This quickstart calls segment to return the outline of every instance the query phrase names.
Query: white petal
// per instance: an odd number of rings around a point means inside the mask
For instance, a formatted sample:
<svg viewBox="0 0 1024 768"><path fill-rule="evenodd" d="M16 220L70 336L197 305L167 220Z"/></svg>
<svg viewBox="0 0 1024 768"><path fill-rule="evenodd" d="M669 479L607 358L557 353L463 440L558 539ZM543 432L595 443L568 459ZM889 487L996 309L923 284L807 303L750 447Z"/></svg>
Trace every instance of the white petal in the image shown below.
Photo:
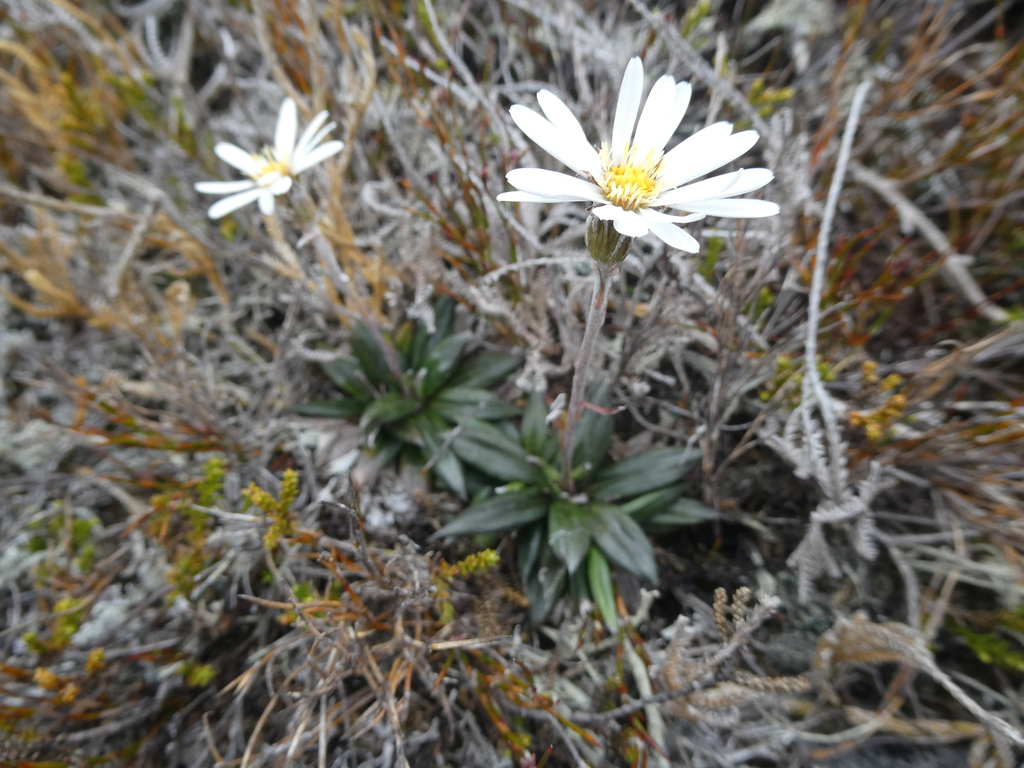
<svg viewBox="0 0 1024 768"><path fill-rule="evenodd" d="M562 199L520 191L512 191L499 194L496 199L500 202L519 202L542 203L551 203L564 202Z"/></svg>
<svg viewBox="0 0 1024 768"><path fill-rule="evenodd" d="M250 189L223 199L214 204L208 211L209 218L214 219L218 219L246 205L256 199L262 194L262 190L256 186Z"/></svg>
<svg viewBox="0 0 1024 768"><path fill-rule="evenodd" d="M300 158L296 159L296 163L293 167L292 172L296 174L305 170L325 160L341 151L344 146L343 142L336 140L322 144Z"/></svg>
<svg viewBox="0 0 1024 768"><path fill-rule="evenodd" d="M580 200L598 202L604 202L603 192L597 185L582 179L557 172L533 168L522 168L509 171L506 176L507 181L519 190L561 201Z"/></svg>
<svg viewBox="0 0 1024 768"><path fill-rule="evenodd" d="M600 219L612 221L616 231L629 237L640 237L647 234L649 227L637 212L628 211L613 205L605 205L594 208L591 212Z"/></svg>
<svg viewBox="0 0 1024 768"><path fill-rule="evenodd" d="M255 185L251 179L236 181L209 181L199 182L194 185L195 190L204 194L230 194L243 191L251 188Z"/></svg>
<svg viewBox="0 0 1024 768"><path fill-rule="evenodd" d="M611 145L611 159L613 165L621 164L624 158L624 153L631 139L641 99L643 87L643 67L639 57L633 57L627 65L619 93L613 127Z"/></svg>
<svg viewBox="0 0 1024 768"><path fill-rule="evenodd" d="M706 214L698 213L683 215L666 214L658 211L654 211L657 213L667 221L679 224L689 223L702 220L706 217ZM654 209L640 209L643 211L650 211Z"/></svg>
<svg viewBox="0 0 1024 768"><path fill-rule="evenodd" d="M283 176L283 177L275 181L269 188L273 195L282 195L287 193L291 189L293 181L290 176Z"/></svg>
<svg viewBox="0 0 1024 768"><path fill-rule="evenodd" d="M283 177L283 174L276 170L271 170L261 175L256 181L258 186L264 189L269 188Z"/></svg>
<svg viewBox="0 0 1024 768"><path fill-rule="evenodd" d="M515 105L509 110L513 120L524 133L548 153L578 173L587 172L594 176L600 172L600 160L597 153L584 137L581 142L578 136L560 130L546 119L535 112L521 105Z"/></svg>
<svg viewBox="0 0 1024 768"><path fill-rule="evenodd" d="M303 148L303 153L308 153L313 148L320 144L320 143L336 126L336 122L331 122L321 128L308 142Z"/></svg>
<svg viewBox="0 0 1024 768"><path fill-rule="evenodd" d="M236 145L225 142L220 142L214 145L214 153L226 163L248 175L254 175L259 173L259 164L253 159L251 155Z"/></svg>
<svg viewBox="0 0 1024 768"><path fill-rule="evenodd" d="M698 131L678 144L665 154L663 161L659 179L669 187L679 186L680 181L675 181L676 176L682 178L693 159L700 156L704 153L713 150L728 139L732 131L732 124L724 121L719 121ZM668 180L675 183L668 184Z"/></svg>
<svg viewBox="0 0 1024 768"><path fill-rule="evenodd" d="M728 136L723 140L712 145L701 147L688 158L684 158L678 165L674 165L662 172L661 179L666 186L672 187L700 177L729 163L747 152L757 141L759 137L756 131L745 131Z"/></svg>
<svg viewBox="0 0 1024 768"><path fill-rule="evenodd" d="M666 192L659 196L653 204L685 208L684 203L730 197L748 193L764 186L773 179L773 173L767 169L759 168L755 169L745 169L717 176Z"/></svg>
<svg viewBox="0 0 1024 768"><path fill-rule="evenodd" d="M537 97L539 105L550 122L561 132L576 139L580 142L585 143L593 150L580 123L570 109L551 91L545 89L538 92ZM594 150L594 157L598 156L596 150Z"/></svg>
<svg viewBox="0 0 1024 768"><path fill-rule="evenodd" d="M714 216L732 218L758 218L772 216L778 214L780 210L778 205L769 201L749 199L728 199L724 200L717 200L701 201L687 204L687 210Z"/></svg>
<svg viewBox="0 0 1024 768"><path fill-rule="evenodd" d="M295 146L292 161L298 161L311 147L315 145L312 140L321 127L328 118L328 112L325 109L315 116L303 132Z"/></svg>
<svg viewBox="0 0 1024 768"><path fill-rule="evenodd" d="M265 215L269 215L273 213L275 206L273 191L269 190L263 190L259 198L259 210Z"/></svg>
<svg viewBox="0 0 1024 768"><path fill-rule="evenodd" d="M650 150L661 151L679 123L677 122L666 134L665 129L671 119L675 104L675 81L670 75L664 75L656 81L648 96L638 122L634 139L632 143L638 150L641 158Z"/></svg>
<svg viewBox="0 0 1024 768"><path fill-rule="evenodd" d="M646 235L650 230L648 224L634 212L627 212L631 216L625 219L618 219L613 222L613 226L619 233L628 237L640 237Z"/></svg>
<svg viewBox="0 0 1024 768"><path fill-rule="evenodd" d="M691 85L685 82L676 84L672 108L660 127L661 133L653 136L650 140L652 147L662 150L675 132L683 118L690 102L692 91Z"/></svg>
<svg viewBox="0 0 1024 768"><path fill-rule="evenodd" d="M675 225L677 217L670 216L648 209L642 209L638 212L644 219L653 234L670 246L688 253L697 253L699 249L699 242L687 232Z"/></svg>
<svg viewBox="0 0 1024 768"><path fill-rule="evenodd" d="M282 102L278 117L275 134L275 155L277 160L283 163L289 163L293 153L297 129L297 114L295 101L289 97Z"/></svg>

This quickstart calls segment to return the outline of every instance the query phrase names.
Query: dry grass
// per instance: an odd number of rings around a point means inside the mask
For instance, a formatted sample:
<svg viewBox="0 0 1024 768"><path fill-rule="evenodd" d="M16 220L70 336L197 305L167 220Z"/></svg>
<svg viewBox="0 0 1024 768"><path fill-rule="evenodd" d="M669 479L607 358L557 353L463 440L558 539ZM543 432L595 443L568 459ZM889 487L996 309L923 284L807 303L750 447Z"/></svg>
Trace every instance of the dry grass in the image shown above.
<svg viewBox="0 0 1024 768"><path fill-rule="evenodd" d="M639 1L564 4L539 0L346 4L338 0L146 0L0 1L0 380L0 766L437 766L855 764L887 738L911 764L926 764L936 744L961 764L1010 767L1022 735L1024 667L1024 402L1024 217L1024 19L1016 2L700 2L657 9ZM332 391L313 363L343 356L354 318L383 333L431 315L432 296L452 295L474 346L523 354L525 367L504 393L567 393L590 295L582 204L498 205L509 168L555 165L514 127L506 109L547 86L565 98L592 137L607 135L622 66L642 54L650 80L666 72L695 84L682 135L722 118L762 133L751 162L776 171L765 195L783 206L774 219L695 224L703 251L694 258L639 239L615 280L597 356L614 395L617 459L659 444L700 445L704 466L689 482L718 519L657 538L661 582L651 586L619 573L616 605L624 630L609 635L590 602L563 601L543 625L529 624L512 537L429 546L426 539L460 508L455 496L429 488L423 474L358 458L359 430L339 420L297 418L289 408ZM250 207L212 223L195 181L231 177L211 149L220 140L255 149L269 140L282 97L295 98L302 123L327 108L346 150L305 175L269 218Z"/></svg>

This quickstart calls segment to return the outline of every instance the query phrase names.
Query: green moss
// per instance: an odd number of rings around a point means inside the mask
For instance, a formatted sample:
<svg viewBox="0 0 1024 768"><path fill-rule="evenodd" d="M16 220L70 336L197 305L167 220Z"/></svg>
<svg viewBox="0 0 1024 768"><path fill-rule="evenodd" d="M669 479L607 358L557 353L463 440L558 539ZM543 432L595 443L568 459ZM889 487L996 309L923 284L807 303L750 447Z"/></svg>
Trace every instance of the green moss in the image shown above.
<svg viewBox="0 0 1024 768"><path fill-rule="evenodd" d="M976 657L985 664L993 665L1005 670L1019 672L1024 671L1024 653L1013 649L1007 640L990 633L974 631L950 618L946 623L947 629L964 640Z"/></svg>

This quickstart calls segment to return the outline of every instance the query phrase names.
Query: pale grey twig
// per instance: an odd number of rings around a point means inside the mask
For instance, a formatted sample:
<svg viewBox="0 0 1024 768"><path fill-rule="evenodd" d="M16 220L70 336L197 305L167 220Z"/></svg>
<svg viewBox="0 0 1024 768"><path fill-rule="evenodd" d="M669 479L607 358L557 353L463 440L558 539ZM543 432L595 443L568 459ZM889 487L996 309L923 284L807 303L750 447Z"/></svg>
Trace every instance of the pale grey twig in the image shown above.
<svg viewBox="0 0 1024 768"><path fill-rule="evenodd" d="M824 424L830 454L840 450L841 438L831 401L825 392L817 366L817 342L821 313L821 302L829 251L829 239L852 148L853 141L862 108L871 82L865 80L857 87L842 139L836 169L831 183L817 244L816 256L808 302L808 315L805 345L804 398L811 392L817 401ZM827 489L830 497L839 499L845 490L837 470L841 463L836 456L830 455L830 472L831 488ZM805 420L811 417L805 408Z"/></svg>
<svg viewBox="0 0 1024 768"><path fill-rule="evenodd" d="M486 282L494 282L502 276L510 272L519 271L538 266L559 265L569 265L582 263L591 259L588 254L581 252L579 256L559 257L544 257L530 260L520 261L504 265L485 274L481 279Z"/></svg>
<svg viewBox="0 0 1024 768"><path fill-rule="evenodd" d="M112 299L117 296L125 271L138 250L157 212L160 202L158 198L149 202L143 214L134 227L117 260L108 273L105 287L108 297Z"/></svg>

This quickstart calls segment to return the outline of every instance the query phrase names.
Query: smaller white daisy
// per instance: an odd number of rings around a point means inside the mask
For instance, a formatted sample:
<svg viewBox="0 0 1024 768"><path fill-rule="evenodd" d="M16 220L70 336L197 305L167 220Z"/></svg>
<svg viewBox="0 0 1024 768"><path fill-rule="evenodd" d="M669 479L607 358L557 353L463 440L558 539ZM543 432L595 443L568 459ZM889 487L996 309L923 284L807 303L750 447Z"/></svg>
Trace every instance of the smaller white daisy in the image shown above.
<svg viewBox="0 0 1024 768"><path fill-rule="evenodd" d="M296 105L293 99L287 97L281 105L276 126L274 147L266 146L258 153L249 153L232 143L220 142L214 146L214 152L225 162L246 174L250 179L235 181L208 181L195 184L195 190L205 194L225 194L229 196L215 203L208 211L210 219L218 219L257 199L260 210L265 216L274 212L274 196L287 193L291 188L294 176L339 152L344 146L343 142L335 140L319 144L335 126L334 122L324 125L329 113L325 110L316 115L296 143L297 123Z"/></svg>
<svg viewBox="0 0 1024 768"><path fill-rule="evenodd" d="M755 144L759 135L754 131L732 132L732 124L720 121L698 131L666 153L663 149L681 122L690 100L691 86L665 75L654 84L637 121L644 83L642 62L636 56L628 63L619 93L610 144L604 143L599 152L587 139L581 125L566 105L550 91L542 90L536 96L545 116L518 104L509 110L518 127L543 149L576 172L576 176L535 168L512 169L505 177L518 191L499 194L499 202L550 202L583 201L596 204L591 213L599 219L611 222L618 233L631 238L652 233L671 246L694 254L700 249L696 239L675 224L692 222L708 216L750 218L770 216L779 213L779 205L761 200L731 198L759 189L773 179L772 171L763 168L745 169L686 184L738 158ZM669 215L659 208L669 208L690 213L684 216Z"/></svg>

